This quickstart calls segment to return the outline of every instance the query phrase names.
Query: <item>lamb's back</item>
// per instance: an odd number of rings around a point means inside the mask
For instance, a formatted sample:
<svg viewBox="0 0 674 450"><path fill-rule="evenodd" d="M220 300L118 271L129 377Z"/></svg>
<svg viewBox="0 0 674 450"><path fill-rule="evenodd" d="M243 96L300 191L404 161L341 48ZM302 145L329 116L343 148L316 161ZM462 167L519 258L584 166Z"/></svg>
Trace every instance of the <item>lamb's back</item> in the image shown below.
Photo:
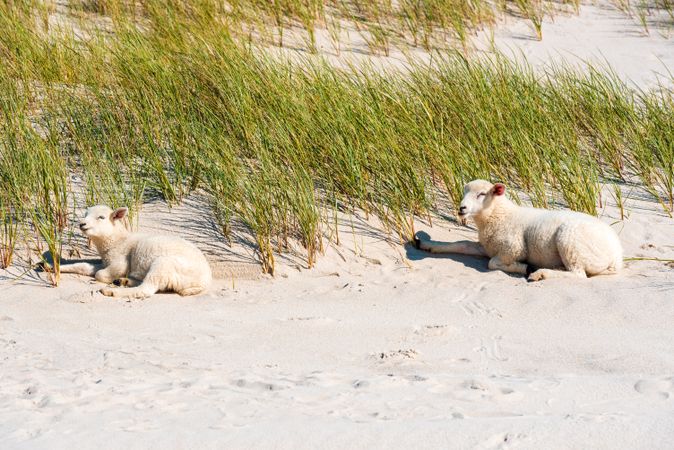
<svg viewBox="0 0 674 450"><path fill-rule="evenodd" d="M558 232L563 225L571 223L601 223L599 220L588 215L571 211L559 211L534 208L521 208L522 216L524 237L527 248L527 261L534 266L552 268L563 267L563 263L558 250Z"/></svg>
<svg viewBox="0 0 674 450"><path fill-rule="evenodd" d="M140 234L138 233L130 236L129 251L129 261L132 271L138 276L144 277L155 259L162 257L172 257L179 263L178 268L192 271L193 269L200 270L210 270L208 263L203 254L195 245L177 236Z"/></svg>

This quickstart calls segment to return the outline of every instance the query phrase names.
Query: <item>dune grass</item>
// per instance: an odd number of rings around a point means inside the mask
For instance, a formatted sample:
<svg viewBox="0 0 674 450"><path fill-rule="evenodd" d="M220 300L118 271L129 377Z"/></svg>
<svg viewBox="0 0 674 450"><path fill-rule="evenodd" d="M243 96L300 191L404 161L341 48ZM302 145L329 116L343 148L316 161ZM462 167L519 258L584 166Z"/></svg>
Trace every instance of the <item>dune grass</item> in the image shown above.
<svg viewBox="0 0 674 450"><path fill-rule="evenodd" d="M158 196L173 205L195 190L207 195L225 240L231 239L234 222L244 224L254 236L264 272L274 273L275 255L287 250L292 239L303 244L311 268L335 226L333 210L360 211L377 217L403 243L414 235L414 220L437 210L440 197L447 196L456 208L465 182L478 177L503 181L526 193L536 207L566 207L596 215L601 185L637 178L670 215L674 207L674 93L664 87L651 91L636 91L609 73L593 70L582 73L560 66L542 74L501 57L467 58L460 52L439 53L432 66L411 63L409 71L387 73L363 66L341 71L318 59L295 62L274 58L229 33L230 25L205 5L143 3L144 24L141 28L131 15L118 15L112 31L87 30L87 39L76 39L69 28L46 30L31 2L0 3L0 79L0 220L0 258L5 267L19 242L26 239L36 251L49 250L57 261L72 232L69 224L78 205L98 203L131 206L135 214L149 196ZM58 263L53 268L53 284L59 283ZM105 8L121 7L111 0ZM137 3L124 3L135 11Z"/></svg>
<svg viewBox="0 0 674 450"><path fill-rule="evenodd" d="M355 29L366 41L371 51L388 55L392 46L422 46L427 50L441 48L468 48L470 37L480 30L493 26L506 15L520 17L530 22L534 36L542 40L544 18L566 13L578 13L581 6L579 0L553 1L549 0L271 0L73 0L66 4L69 15L85 17L108 17L115 21L131 19L142 26L154 20L159 13L188 17L193 21L203 24L217 17L228 33L283 46L287 41L285 37L289 29L302 29L305 33L306 47L315 52L317 48L316 34L318 29L326 29L338 52L343 38L340 34L347 29ZM654 25L668 33L674 28L674 3L670 0L610 0L614 7L632 18L648 33ZM57 9L55 2L48 0L42 3L43 17Z"/></svg>

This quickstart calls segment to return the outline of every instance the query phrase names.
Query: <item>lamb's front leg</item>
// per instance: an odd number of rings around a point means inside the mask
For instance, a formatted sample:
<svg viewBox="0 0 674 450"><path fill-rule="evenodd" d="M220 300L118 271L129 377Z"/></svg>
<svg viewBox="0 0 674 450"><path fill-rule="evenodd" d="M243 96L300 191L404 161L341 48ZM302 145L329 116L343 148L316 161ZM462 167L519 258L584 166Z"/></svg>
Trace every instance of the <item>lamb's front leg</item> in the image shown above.
<svg viewBox="0 0 674 450"><path fill-rule="evenodd" d="M150 268L140 284L135 287L127 288L113 288L107 287L100 290L103 295L117 297L138 298L140 299L149 297L159 291L169 287L172 274L178 273L178 268L174 259L170 257L159 257L153 261Z"/></svg>
<svg viewBox="0 0 674 450"><path fill-rule="evenodd" d="M126 288L122 287L118 287L114 288L110 287L106 287L100 290L103 295L113 297L117 297L136 298L141 299L149 297L153 295L160 290L162 285L164 284L160 278L149 273L143 281L138 284L134 279L133 284L136 287L130 287Z"/></svg>
<svg viewBox="0 0 674 450"><path fill-rule="evenodd" d="M95 279L100 282L108 284L112 283L115 280L122 278L126 276L126 269L121 267L111 265L109 266L97 271L95 274Z"/></svg>
<svg viewBox="0 0 674 450"><path fill-rule="evenodd" d="M120 287L116 288L108 287L102 288L100 291L103 295L112 297L135 298L141 299L149 297L156 293L159 290L158 287L150 283L144 282L140 285L132 288L126 288Z"/></svg>
<svg viewBox="0 0 674 450"><path fill-rule="evenodd" d="M494 256L489 260L488 267L491 270L500 270L505 272L512 273L527 274L527 264L521 263L516 261L508 262L503 261L499 256Z"/></svg>
<svg viewBox="0 0 674 450"><path fill-rule="evenodd" d="M415 245L418 249L430 252L436 254L446 254L450 253L477 256L488 256L480 243L471 241L443 242L437 242L415 238Z"/></svg>
<svg viewBox="0 0 674 450"><path fill-rule="evenodd" d="M143 281L130 278L121 278L115 281L116 285L118 281L120 287L106 287L101 289L100 291L103 295L113 297L120 297L143 298L147 297L155 293L157 290L146 284L144 285ZM142 289L138 288L142 287Z"/></svg>
<svg viewBox="0 0 674 450"><path fill-rule="evenodd" d="M588 278L584 270L564 271L566 270L539 269L529 275L528 281L539 281L544 279L559 278Z"/></svg>
<svg viewBox="0 0 674 450"><path fill-rule="evenodd" d="M65 264L61 265L60 268L61 273L71 273L93 277L102 267L102 263L98 264L95 264L87 262L77 262L79 263Z"/></svg>

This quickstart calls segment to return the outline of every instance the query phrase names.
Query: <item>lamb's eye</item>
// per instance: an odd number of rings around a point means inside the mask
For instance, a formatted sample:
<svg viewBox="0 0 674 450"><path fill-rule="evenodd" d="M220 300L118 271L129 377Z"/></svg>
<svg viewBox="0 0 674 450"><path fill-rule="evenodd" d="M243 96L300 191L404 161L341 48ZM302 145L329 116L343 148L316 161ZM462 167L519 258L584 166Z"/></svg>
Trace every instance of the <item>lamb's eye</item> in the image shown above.
<svg viewBox="0 0 674 450"><path fill-rule="evenodd" d="M103 216L100 216L99 215L98 220L102 220L106 217Z"/></svg>
<svg viewBox="0 0 674 450"><path fill-rule="evenodd" d="M486 193L480 193L477 195L477 199L478 198L482 197L486 195Z"/></svg>

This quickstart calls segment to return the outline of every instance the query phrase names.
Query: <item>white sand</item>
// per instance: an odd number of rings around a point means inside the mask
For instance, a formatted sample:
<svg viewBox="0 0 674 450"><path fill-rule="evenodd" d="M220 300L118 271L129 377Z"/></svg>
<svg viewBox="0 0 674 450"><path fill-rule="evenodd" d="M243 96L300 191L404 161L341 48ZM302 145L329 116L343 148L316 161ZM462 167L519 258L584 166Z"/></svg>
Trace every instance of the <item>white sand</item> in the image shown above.
<svg viewBox="0 0 674 450"><path fill-rule="evenodd" d="M517 58L525 57L532 64L536 66L555 64L561 61L580 67L587 63L604 68L610 65L618 76L636 86L645 87L656 85L659 81L668 84L672 84L672 76L671 72L674 68L674 38L671 31L659 27L657 22L651 20L648 35L634 18L630 18L605 3L599 3L595 5L582 5L580 15L562 15L555 17L554 22L547 18L543 26L543 41L535 41L531 25L526 21L507 16L505 24L494 31L494 45L502 52ZM480 33L477 43L478 48L487 50L491 47L489 32Z"/></svg>
<svg viewBox="0 0 674 450"><path fill-rule="evenodd" d="M533 284L505 273L486 271L486 260L467 257L433 257L387 239L375 226L354 218L354 234L348 219L341 226L342 246L329 248L313 270L298 270L299 257L282 258L277 278L258 277L251 246L238 241L231 250L219 240L210 223L198 221L183 233L220 262L216 270L221 277L208 295L186 298L164 293L141 302L108 299L95 292L101 286L79 276L64 276L61 287L49 289L34 271L15 281L20 268L0 273L0 448L399 448L614 448L644 449L671 448L674 437L674 268L660 262L630 262L622 275L581 280L551 280ZM627 204L629 219L616 224L627 256L674 258L674 223L657 204L633 190ZM584 16L556 21L569 38L598 44L605 55L616 55L617 69L648 78L646 61L663 51L671 61L671 42L633 35L635 53L624 55L623 38L607 41L579 37L587 31ZM161 205L147 205L140 220L145 230L175 229L189 225L203 205L192 199L169 214ZM439 241L476 237L474 231L435 219L434 226L418 226ZM528 42L523 48L530 56L550 49L551 42L567 43L546 27L543 43ZM601 218L611 224L618 219L616 207L608 207ZM601 14L591 23L604 24Z"/></svg>
<svg viewBox="0 0 674 450"><path fill-rule="evenodd" d="M0 321L0 443L2 448L218 448L313 448L317 447L400 448L668 448L674 435L674 270L661 262L631 262L621 276L527 283L523 278L486 270L486 260L467 257L435 257L392 243L364 222L355 221L357 247L364 253L357 257L349 221L343 225L340 249L329 248L315 269L298 271L286 259L276 279L219 279L209 295L187 298L163 293L145 301L112 300L93 292L101 286L82 278L67 275L59 288L48 288L30 277L16 283L3 279ZM631 201L631 218L617 226L628 256L674 257L674 224L654 203ZM140 224L154 230L171 217L189 217L200 205L191 202L168 215L151 206L152 220L145 213ZM440 240L474 237L474 231L442 223L419 227ZM601 218L613 223L616 211ZM219 251L200 242L208 252Z"/></svg>
<svg viewBox="0 0 674 450"><path fill-rule="evenodd" d="M587 63L604 70L609 66L622 79L637 87L651 87L661 83L671 85L674 71L674 30L665 28L654 15L648 22L648 30L644 29L635 18L628 17L604 0L596 3L582 5L579 15L558 11L553 18L546 17L543 26L543 41L537 41L530 21L512 16L504 16L493 30L487 29L479 32L470 39L470 48L488 54L495 49L506 55L522 61L526 60L537 69L563 63L583 69ZM317 29L316 38L319 54L336 66L347 67L351 64L371 63L376 67L387 69L405 69L410 58L423 62L431 61L430 55L422 47L404 47L392 45L388 58L381 53L372 55L363 34L344 21L340 35L340 50L338 54L328 32L322 29ZM306 33L294 29L286 31L284 39L288 44L286 48L270 47L269 51L291 56L313 57L306 49Z"/></svg>

